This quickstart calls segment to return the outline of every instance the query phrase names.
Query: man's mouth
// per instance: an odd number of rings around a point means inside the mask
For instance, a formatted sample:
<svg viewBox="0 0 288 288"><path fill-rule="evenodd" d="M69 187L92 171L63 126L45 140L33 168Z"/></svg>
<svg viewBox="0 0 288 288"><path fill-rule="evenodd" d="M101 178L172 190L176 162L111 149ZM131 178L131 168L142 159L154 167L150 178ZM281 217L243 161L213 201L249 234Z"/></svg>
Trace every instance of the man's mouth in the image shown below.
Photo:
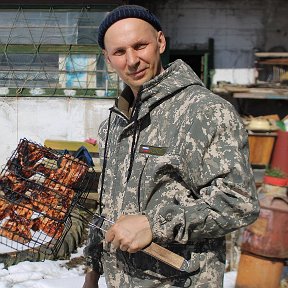
<svg viewBox="0 0 288 288"><path fill-rule="evenodd" d="M134 78L140 78L144 76L145 75L146 69L141 69L141 70L131 73L129 73L130 76Z"/></svg>

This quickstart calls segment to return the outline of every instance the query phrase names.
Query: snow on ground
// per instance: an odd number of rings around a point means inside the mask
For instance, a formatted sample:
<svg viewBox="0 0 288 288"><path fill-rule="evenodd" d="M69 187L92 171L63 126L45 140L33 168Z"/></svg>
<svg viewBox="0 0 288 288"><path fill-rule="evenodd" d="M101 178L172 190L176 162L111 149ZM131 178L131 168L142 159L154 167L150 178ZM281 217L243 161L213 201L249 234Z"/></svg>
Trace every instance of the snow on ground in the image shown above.
<svg viewBox="0 0 288 288"><path fill-rule="evenodd" d="M82 288L84 281L84 266L80 265L75 268L68 269L65 264L70 260L60 260L56 261L46 260L42 262L30 262L26 261L9 267L8 269L4 269L4 265L0 263L0 288ZM226 273L224 279L224 288L234 288L237 273L235 272ZM83 248L78 248L77 253L71 255L71 259L83 255ZM101 288L106 288L105 280L101 276L99 286Z"/></svg>

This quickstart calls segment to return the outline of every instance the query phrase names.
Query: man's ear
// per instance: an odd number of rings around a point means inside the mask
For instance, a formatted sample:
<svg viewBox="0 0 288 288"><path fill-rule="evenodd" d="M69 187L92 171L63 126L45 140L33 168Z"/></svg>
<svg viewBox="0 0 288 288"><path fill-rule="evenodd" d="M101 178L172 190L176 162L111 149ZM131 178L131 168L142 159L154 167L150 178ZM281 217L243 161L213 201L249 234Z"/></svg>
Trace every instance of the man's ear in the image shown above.
<svg viewBox="0 0 288 288"><path fill-rule="evenodd" d="M160 54L161 54L165 51L166 45L166 40L164 35L162 31L159 31L158 34L158 38L157 38Z"/></svg>
<svg viewBox="0 0 288 288"><path fill-rule="evenodd" d="M108 55L107 51L104 49L103 48L102 52L104 56L107 63L110 64L111 63L109 58Z"/></svg>
<svg viewBox="0 0 288 288"><path fill-rule="evenodd" d="M108 55L107 51L104 49L103 48L102 52L104 56L106 63L108 71L113 72L115 72L114 68L112 67L111 62Z"/></svg>

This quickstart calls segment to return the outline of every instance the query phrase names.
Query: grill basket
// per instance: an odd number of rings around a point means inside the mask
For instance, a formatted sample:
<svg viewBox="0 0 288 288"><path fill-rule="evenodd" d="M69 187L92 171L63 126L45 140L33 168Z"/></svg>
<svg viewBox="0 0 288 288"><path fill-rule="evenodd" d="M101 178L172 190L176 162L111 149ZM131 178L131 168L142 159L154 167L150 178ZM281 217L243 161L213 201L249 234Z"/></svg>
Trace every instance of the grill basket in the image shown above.
<svg viewBox="0 0 288 288"><path fill-rule="evenodd" d="M64 239L72 224L71 217L71 213L76 204L82 205L87 197L95 179L95 171L84 162L68 154L64 154L28 140L24 138L20 140L19 144L6 164L0 174L0 243L19 251L30 249L43 253L45 255L56 255L59 250Z"/></svg>

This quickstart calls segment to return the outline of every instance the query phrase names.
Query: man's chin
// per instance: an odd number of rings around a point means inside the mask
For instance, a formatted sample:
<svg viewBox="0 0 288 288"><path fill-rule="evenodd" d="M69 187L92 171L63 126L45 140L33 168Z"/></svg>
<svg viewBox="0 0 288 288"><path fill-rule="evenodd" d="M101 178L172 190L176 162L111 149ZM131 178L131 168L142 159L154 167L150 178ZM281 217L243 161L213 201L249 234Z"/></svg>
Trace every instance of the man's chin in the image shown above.
<svg viewBox="0 0 288 288"><path fill-rule="evenodd" d="M126 83L127 85L136 90L139 90L143 85L145 83L150 80L142 79L141 79L139 80L129 81L129 83Z"/></svg>
<svg viewBox="0 0 288 288"><path fill-rule="evenodd" d="M149 75L145 75L145 76L138 79L136 78L135 80L135 78L131 81L131 85L133 82L133 85L140 86L141 86L145 83L151 80L153 77Z"/></svg>

